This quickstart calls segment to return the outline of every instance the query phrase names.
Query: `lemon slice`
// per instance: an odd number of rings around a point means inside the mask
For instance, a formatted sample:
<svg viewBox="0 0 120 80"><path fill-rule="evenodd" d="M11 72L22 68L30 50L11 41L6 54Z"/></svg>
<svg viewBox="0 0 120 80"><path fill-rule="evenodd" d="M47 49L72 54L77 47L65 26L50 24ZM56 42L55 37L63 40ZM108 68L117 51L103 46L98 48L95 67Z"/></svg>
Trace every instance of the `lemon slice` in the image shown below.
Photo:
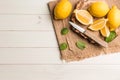
<svg viewBox="0 0 120 80"><path fill-rule="evenodd" d="M77 9L74 11L76 19L82 24L85 25L89 25L93 23L93 18L88 11L84 10L77 10Z"/></svg>
<svg viewBox="0 0 120 80"><path fill-rule="evenodd" d="M106 19L102 18L102 19L95 20L92 25L91 25L87 28L90 29L94 31L96 31L100 30L105 27L106 23L108 19Z"/></svg>
<svg viewBox="0 0 120 80"><path fill-rule="evenodd" d="M104 28L100 30L100 31L102 35L102 36L107 37L110 35L110 31L108 27L109 26L105 26Z"/></svg>

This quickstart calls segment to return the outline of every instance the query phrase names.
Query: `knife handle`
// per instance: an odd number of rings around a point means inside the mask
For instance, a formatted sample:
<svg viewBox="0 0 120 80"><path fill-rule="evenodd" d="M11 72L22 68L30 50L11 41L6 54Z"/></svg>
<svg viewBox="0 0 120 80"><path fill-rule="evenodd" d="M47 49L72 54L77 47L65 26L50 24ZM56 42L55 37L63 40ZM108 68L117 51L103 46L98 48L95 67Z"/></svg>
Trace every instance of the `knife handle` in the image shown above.
<svg viewBox="0 0 120 80"><path fill-rule="evenodd" d="M104 47L108 47L108 43L99 38L98 38L91 33L87 31L85 31L84 34L93 40L100 45Z"/></svg>

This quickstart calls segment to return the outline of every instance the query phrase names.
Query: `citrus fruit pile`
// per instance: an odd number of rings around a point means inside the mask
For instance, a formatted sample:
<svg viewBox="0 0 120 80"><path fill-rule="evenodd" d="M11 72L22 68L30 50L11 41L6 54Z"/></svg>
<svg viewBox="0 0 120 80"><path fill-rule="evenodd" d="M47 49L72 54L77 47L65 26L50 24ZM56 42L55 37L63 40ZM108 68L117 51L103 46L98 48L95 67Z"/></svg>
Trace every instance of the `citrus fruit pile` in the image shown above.
<svg viewBox="0 0 120 80"><path fill-rule="evenodd" d="M101 33L103 37L107 37L109 36L111 31L115 31L120 25L120 10L116 7L118 6L112 6L112 8L110 9L107 3L100 1L95 2L91 3L88 9L86 10L76 10L78 9L74 10L74 11L76 19L82 24L85 25L89 25L88 29L92 30L93 31L100 31L100 33ZM96 18L98 19L93 19Z"/></svg>

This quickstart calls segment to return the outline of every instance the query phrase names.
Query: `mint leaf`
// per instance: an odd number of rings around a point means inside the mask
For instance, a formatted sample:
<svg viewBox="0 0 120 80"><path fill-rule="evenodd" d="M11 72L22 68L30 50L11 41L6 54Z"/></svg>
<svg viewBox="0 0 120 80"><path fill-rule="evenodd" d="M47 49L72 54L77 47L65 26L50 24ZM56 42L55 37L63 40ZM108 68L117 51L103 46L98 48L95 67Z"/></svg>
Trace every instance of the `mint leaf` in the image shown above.
<svg viewBox="0 0 120 80"><path fill-rule="evenodd" d="M61 45L60 43L60 48L59 46L60 50L64 50L67 49L67 45L68 47L67 43L62 43Z"/></svg>
<svg viewBox="0 0 120 80"><path fill-rule="evenodd" d="M109 36L105 38L105 41L109 43L110 42L116 38L116 36L117 36L115 31L111 31Z"/></svg>
<svg viewBox="0 0 120 80"><path fill-rule="evenodd" d="M76 44L77 47L82 50L86 47L85 43L81 42L82 41L77 41Z"/></svg>
<svg viewBox="0 0 120 80"><path fill-rule="evenodd" d="M63 35L65 35L69 32L68 28L63 28L61 31L62 36Z"/></svg>

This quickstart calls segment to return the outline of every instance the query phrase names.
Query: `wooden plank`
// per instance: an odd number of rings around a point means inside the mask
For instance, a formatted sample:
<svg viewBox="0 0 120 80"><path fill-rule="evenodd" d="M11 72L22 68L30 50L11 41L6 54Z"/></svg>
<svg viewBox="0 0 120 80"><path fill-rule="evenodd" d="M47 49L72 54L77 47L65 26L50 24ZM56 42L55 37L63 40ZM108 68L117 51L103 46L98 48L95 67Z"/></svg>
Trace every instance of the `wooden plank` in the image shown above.
<svg viewBox="0 0 120 80"><path fill-rule="evenodd" d="M58 47L56 40L55 35L53 31L0 31L0 47Z"/></svg>
<svg viewBox="0 0 120 80"><path fill-rule="evenodd" d="M119 73L120 75L120 66L87 66L73 65L69 66L63 65L29 65L31 66L27 65L17 65L19 66L14 65L10 66L12 65L1 65L0 68L0 79L3 80L57 80L55 79L62 80L81 80L79 79L86 80L90 80L88 79L93 80L119 80L120 78Z"/></svg>
<svg viewBox="0 0 120 80"><path fill-rule="evenodd" d="M52 65L61 65L63 64L71 66L72 65L89 65L87 66L92 65L100 65L98 66L107 65L120 65L120 52L119 54L115 54L103 56L102 55L98 57L91 58L81 61L77 62L65 63L60 60L60 56L59 49L57 48L0 48L0 65L49 65L47 64Z"/></svg>
<svg viewBox="0 0 120 80"><path fill-rule="evenodd" d="M0 1L0 14L49 14L47 6L48 1L46 0L33 0L35 1L31 0L4 0Z"/></svg>
<svg viewBox="0 0 120 80"><path fill-rule="evenodd" d="M89 41L85 40L82 36L79 35L79 36L72 31L70 27L71 27L68 22L70 19L69 20L70 16L68 18L61 20L55 20L54 18L53 11L55 6L57 2L58 1L51 1L53 2L49 2L49 8L51 15L51 16L53 23L56 34L58 41L58 43L59 45L63 43L67 43L68 44L68 48L66 50L62 51L61 52L62 59L68 61L68 62L71 61L77 61L92 57L93 57L103 54L108 54L118 52L120 52L120 41L119 43L120 38L120 34L118 34L118 36L110 43L109 43L107 48L102 47L97 45L96 46L92 44L90 44L90 39ZM81 41L85 43L86 44L86 48L83 50L80 49L76 47L76 43L77 41ZM90 2L90 0L84 2L84 1L85 0L80 0L79 4L78 5L82 5L84 3L84 6L82 6L82 9L86 9L86 8L91 1L96 1L97 0L91 0ZM118 0L114 1L114 0L109 1L107 0L103 0L101 1L106 1L110 7L112 5L118 5L116 6L120 7L118 4L120 1ZM64 36L60 34L61 30L65 27L67 27L69 29L69 33L68 34ZM99 33L100 32L94 32L87 29L88 33L89 31L90 33L98 38L102 39ZM74 9L75 5L77 5L78 2L79 1L74 0L70 0L71 4L72 3ZM78 23L78 25L79 25L86 29L88 27L86 26L80 25L80 23ZM77 21L75 22L77 23Z"/></svg>
<svg viewBox="0 0 120 80"><path fill-rule="evenodd" d="M33 30L31 31L36 30L49 30L53 31L53 28L51 20L50 15L0 15L0 30Z"/></svg>
<svg viewBox="0 0 120 80"><path fill-rule="evenodd" d="M27 64L60 64L61 62L60 58L59 49L57 48L0 48L0 65L3 64L1 65L6 64L17 64L15 65L20 64L24 64L22 65Z"/></svg>

